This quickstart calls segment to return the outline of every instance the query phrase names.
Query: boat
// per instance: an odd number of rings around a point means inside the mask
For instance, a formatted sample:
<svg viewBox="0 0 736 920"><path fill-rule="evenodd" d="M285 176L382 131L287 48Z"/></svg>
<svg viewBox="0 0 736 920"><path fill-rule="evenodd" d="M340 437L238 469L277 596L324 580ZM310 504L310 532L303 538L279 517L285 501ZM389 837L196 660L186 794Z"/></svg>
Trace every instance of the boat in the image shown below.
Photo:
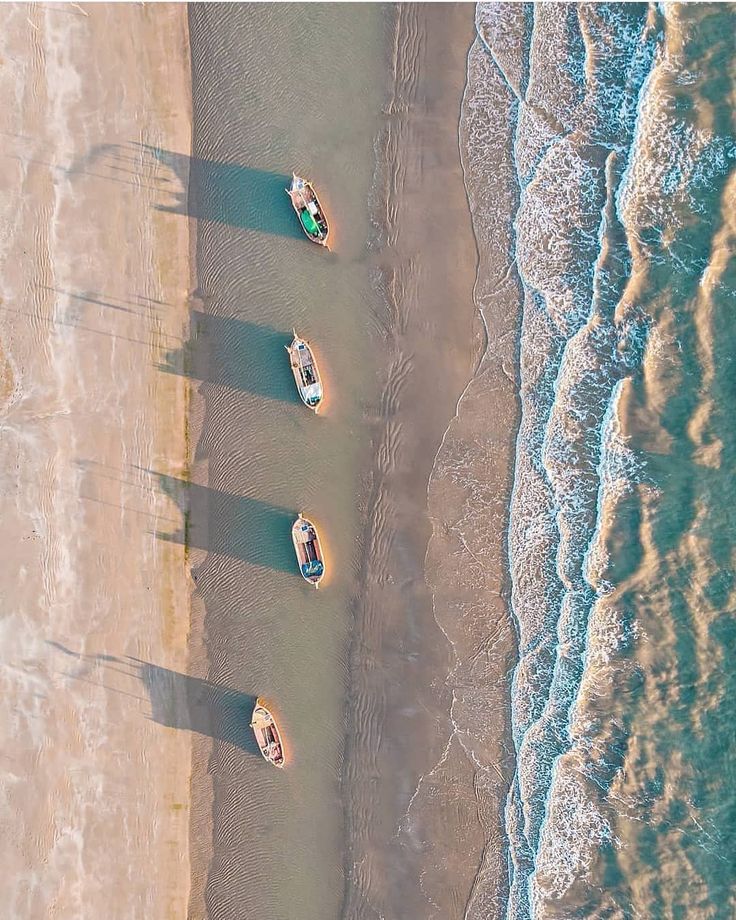
<svg viewBox="0 0 736 920"><path fill-rule="evenodd" d="M316 413L323 398L323 388L317 363L309 343L298 336L295 330L293 330L293 340L290 345L285 346L289 356L292 371L301 400L305 405Z"/></svg>
<svg viewBox="0 0 736 920"><path fill-rule="evenodd" d="M317 588L325 572L324 560L318 535L315 526L300 513L292 527L292 538L297 559L302 576L308 583L312 584Z"/></svg>
<svg viewBox="0 0 736 920"><path fill-rule="evenodd" d="M281 736L273 716L265 704L262 698L258 698L252 714L251 725L261 753L268 762L279 768L283 768L285 761L284 749Z"/></svg>
<svg viewBox="0 0 736 920"><path fill-rule="evenodd" d="M290 188L286 190L303 229L308 238L314 242L326 247L329 234L329 229L326 217L311 183L294 173Z"/></svg>

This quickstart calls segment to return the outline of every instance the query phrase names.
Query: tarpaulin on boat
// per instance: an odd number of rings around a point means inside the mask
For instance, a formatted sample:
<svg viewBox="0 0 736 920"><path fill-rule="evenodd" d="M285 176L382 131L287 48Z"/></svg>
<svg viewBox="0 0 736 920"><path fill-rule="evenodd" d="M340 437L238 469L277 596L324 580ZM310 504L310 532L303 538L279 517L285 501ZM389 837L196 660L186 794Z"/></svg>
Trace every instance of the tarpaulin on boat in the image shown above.
<svg viewBox="0 0 736 920"><path fill-rule="evenodd" d="M300 214L301 220L306 231L311 234L319 234L319 229L318 225L312 216L307 210L303 210Z"/></svg>

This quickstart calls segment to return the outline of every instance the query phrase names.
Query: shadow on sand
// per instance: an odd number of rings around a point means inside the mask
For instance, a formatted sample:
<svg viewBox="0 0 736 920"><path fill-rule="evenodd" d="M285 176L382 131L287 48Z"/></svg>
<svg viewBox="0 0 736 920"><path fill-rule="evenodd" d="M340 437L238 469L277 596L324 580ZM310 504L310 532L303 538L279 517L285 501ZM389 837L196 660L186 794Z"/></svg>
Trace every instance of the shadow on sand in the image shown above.
<svg viewBox="0 0 736 920"><path fill-rule="evenodd" d="M157 148L145 147L145 151L180 177L189 174L187 194L178 196L178 200L172 205L157 205L160 211L183 214L199 219L206 219L244 229L248 229L308 242L301 230L286 191L291 181L291 176L244 166L186 156Z"/></svg>
<svg viewBox="0 0 736 920"><path fill-rule="evenodd" d="M296 516L293 511L252 498L236 495L151 471L145 471L155 479L162 491L178 505L184 517L184 527L174 532L155 532L158 539L236 558L258 566L291 573L297 572L291 539L291 528Z"/></svg>
<svg viewBox="0 0 736 920"><path fill-rule="evenodd" d="M143 182L160 193L165 201L156 205L158 210L221 223L240 228L291 238L307 243L286 192L291 180L289 175L239 164L203 159L140 143L132 143L124 145L99 145L73 167L76 172L88 171L93 168L119 182L130 181L137 185Z"/></svg>
<svg viewBox="0 0 736 920"><path fill-rule="evenodd" d="M126 657L123 661L136 671L148 694L151 707L151 720L172 728L187 730L228 742L243 750L258 754L259 750L250 729L250 720L256 697L203 679L193 677L134 658Z"/></svg>
<svg viewBox="0 0 736 920"><path fill-rule="evenodd" d="M190 313L191 337L185 346L167 351L164 362L157 364L158 370L261 395L270 399L297 404L298 400L290 370L288 357L285 347L291 338L279 330L234 318L221 317L194 310Z"/></svg>
<svg viewBox="0 0 736 920"><path fill-rule="evenodd" d="M136 697L123 687L129 679L136 679L145 688L150 706L149 719L166 727L193 732L215 739L227 742L242 750L256 755L260 752L250 729L250 720L256 697L206 680L189 676L130 656L86 655L75 653L56 641L48 644L79 662L81 667L69 676L99 684L114 692ZM122 676L123 686L113 686L107 680L120 684ZM94 674L100 677L99 682L93 679Z"/></svg>

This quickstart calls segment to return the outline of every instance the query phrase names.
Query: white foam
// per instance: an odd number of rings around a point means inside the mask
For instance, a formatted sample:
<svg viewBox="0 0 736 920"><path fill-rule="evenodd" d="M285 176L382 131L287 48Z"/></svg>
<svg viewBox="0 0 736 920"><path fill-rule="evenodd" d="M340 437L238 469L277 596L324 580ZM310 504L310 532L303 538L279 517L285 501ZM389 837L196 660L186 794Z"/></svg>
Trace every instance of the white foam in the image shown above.
<svg viewBox="0 0 736 920"><path fill-rule="evenodd" d="M531 886L533 911L543 911L544 901L550 898L559 899L567 892L575 880L585 875L601 845L612 839L610 824L594 803L588 790L586 779L578 770L576 755L568 754L557 762L550 791L548 817L541 839Z"/></svg>

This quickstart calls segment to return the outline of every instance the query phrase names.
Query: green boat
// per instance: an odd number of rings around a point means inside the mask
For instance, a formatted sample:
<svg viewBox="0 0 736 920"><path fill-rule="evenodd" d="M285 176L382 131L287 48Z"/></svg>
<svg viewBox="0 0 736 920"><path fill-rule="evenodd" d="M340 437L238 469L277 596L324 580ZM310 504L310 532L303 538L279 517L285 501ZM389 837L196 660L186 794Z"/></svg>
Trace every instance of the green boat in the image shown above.
<svg viewBox="0 0 736 920"><path fill-rule="evenodd" d="M329 228L326 217L311 183L293 173L291 185L287 192L304 231L308 238L317 243L326 247L329 234Z"/></svg>

